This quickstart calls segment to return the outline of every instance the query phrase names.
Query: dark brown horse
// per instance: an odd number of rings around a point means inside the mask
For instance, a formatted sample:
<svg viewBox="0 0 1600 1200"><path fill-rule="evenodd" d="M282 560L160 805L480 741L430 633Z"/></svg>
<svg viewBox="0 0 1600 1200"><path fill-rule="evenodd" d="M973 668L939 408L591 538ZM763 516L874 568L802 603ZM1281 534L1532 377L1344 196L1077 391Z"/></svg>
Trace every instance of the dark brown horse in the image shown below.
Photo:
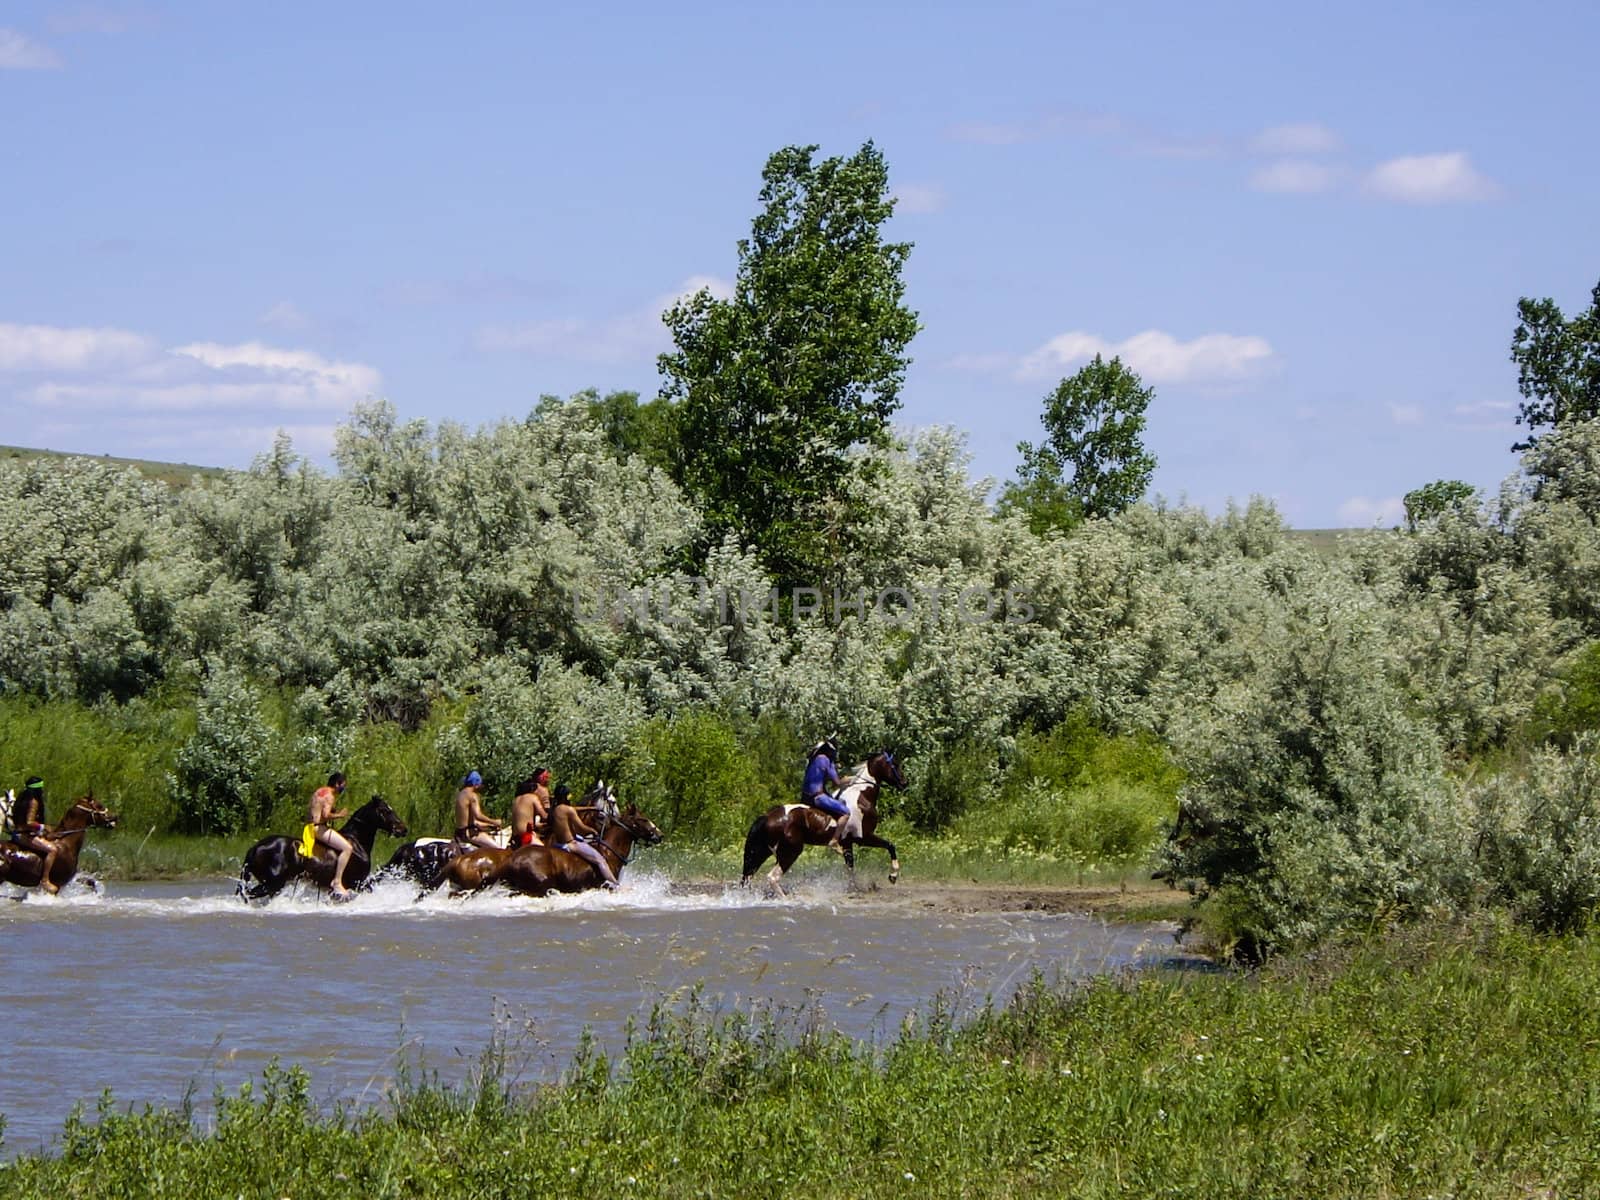
<svg viewBox="0 0 1600 1200"><path fill-rule="evenodd" d="M329 848L319 844L310 858L301 853L301 838L285 835L271 835L255 843L246 853L235 893L247 901L271 899L291 883L303 877L322 890L330 890L338 856ZM343 875L344 886L353 891L365 883L371 871L373 842L379 829L395 837L405 837L408 828L382 796L374 795L371 800L353 813L339 831L352 845L352 852Z"/></svg>
<svg viewBox="0 0 1600 1200"><path fill-rule="evenodd" d="M827 845L832 837L835 818L811 806L799 803L772 807L752 825L745 842L741 885L746 885L768 857L776 857L776 864L767 876L773 887L782 895L781 878L794 863L806 845ZM854 847L865 846L885 849L891 858L889 881L896 882L900 869L895 845L875 833L878 820L876 803L882 783L903 791L907 783L892 753L881 750L856 769L839 795L851 809L851 817L842 841L844 859L854 884Z"/></svg>
<svg viewBox="0 0 1600 1200"><path fill-rule="evenodd" d="M45 835L57 844L58 850L51 868L50 881L58 888L63 887L77 875L79 857L87 830L91 828L114 828L118 819L90 794L78 799L65 813L59 825ZM0 883L9 882L25 888L37 887L42 881L44 860L41 855L9 843L0 844Z"/></svg>
<svg viewBox="0 0 1600 1200"><path fill-rule="evenodd" d="M498 884L524 894L542 897L552 892L573 893L602 887L603 880L596 866L577 855L554 847L533 845L507 850L474 849L451 860L443 874L454 894L476 891ZM635 841L657 846L663 839L663 833L633 803L617 812L613 791L607 790L598 815L599 835L594 843L618 878L631 857Z"/></svg>

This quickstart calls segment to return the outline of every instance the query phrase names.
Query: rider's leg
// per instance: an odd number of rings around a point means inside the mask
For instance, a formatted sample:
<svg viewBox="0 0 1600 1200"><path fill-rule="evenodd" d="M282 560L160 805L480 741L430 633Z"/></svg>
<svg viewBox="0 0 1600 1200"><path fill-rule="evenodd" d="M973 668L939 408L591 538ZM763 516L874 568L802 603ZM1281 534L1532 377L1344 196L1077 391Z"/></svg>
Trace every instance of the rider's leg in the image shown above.
<svg viewBox="0 0 1600 1200"><path fill-rule="evenodd" d="M579 841L566 844L564 848L594 864L599 871L606 885L611 888L617 888L618 882L604 855L590 844Z"/></svg>
<svg viewBox="0 0 1600 1200"><path fill-rule="evenodd" d="M841 799L823 794L819 794L810 801L813 805L835 819L832 835L827 845L829 849L842 853L842 838L849 819L849 808Z"/></svg>
<svg viewBox="0 0 1600 1200"><path fill-rule="evenodd" d="M43 866L39 888L47 894L57 894L60 890L49 878L59 850L56 843L46 838L36 837L29 840L26 844L43 858Z"/></svg>
<svg viewBox="0 0 1600 1200"><path fill-rule="evenodd" d="M344 883L344 872L353 851L353 844L336 830L324 830L319 839L338 854L330 886L335 895L345 895L349 892Z"/></svg>

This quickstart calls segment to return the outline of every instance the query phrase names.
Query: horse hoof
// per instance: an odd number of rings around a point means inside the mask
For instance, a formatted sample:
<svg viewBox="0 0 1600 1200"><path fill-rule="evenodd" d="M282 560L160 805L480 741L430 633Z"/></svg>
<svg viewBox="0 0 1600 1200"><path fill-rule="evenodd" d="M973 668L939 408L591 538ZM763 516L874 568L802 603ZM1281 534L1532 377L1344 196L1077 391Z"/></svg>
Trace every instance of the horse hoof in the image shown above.
<svg viewBox="0 0 1600 1200"><path fill-rule="evenodd" d="M900 872L900 864L897 862L892 862L888 878L891 884L896 883Z"/></svg>

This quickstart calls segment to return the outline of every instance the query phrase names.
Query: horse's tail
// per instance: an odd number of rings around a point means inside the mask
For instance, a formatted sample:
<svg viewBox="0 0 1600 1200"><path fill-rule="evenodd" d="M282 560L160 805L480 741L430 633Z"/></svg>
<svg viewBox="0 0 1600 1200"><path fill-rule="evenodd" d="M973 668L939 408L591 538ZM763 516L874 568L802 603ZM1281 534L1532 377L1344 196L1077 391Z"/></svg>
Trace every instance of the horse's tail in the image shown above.
<svg viewBox="0 0 1600 1200"><path fill-rule="evenodd" d="M756 818L749 831L745 840L741 883L747 882L772 852L766 831L768 814L764 813Z"/></svg>

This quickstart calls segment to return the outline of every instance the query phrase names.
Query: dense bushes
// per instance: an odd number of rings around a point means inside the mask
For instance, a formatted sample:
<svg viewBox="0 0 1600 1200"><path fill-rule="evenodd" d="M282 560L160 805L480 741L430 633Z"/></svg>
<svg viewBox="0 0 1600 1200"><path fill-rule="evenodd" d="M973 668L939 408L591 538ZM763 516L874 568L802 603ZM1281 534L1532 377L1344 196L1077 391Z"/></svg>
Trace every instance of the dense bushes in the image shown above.
<svg viewBox="0 0 1600 1200"><path fill-rule="evenodd" d="M1474 859L1472 847L1521 845L1509 822L1543 819L1496 800L1490 840L1458 781L1467 762L1500 764L1514 790L1528 741L1568 746L1598 719L1594 577L1600 557L1600 424L1567 426L1541 439L1491 509L1455 503L1407 533L1370 534L1322 555L1291 536L1269 504L1255 500L1217 516L1157 503L1043 538L988 509L958 436L935 429L876 455L873 502L851 534L855 552L815 583L817 604L779 597L749 549L728 540L704 549L699 515L658 468L619 451L588 396L478 430L400 422L387 404L362 405L337 437L338 475L320 473L281 441L250 470L174 492L92 463L1 461L0 572L0 695L64 714L16 738L0 770L42 769L131 795L154 826L225 830L296 821L306 793L332 767L351 769L354 795L380 790L429 828L464 770L484 770L494 804L536 763L578 788L599 775L621 779L686 842L725 844L760 805L791 797L808 742L838 730L852 755L889 745L908 757L912 791L884 801L890 819L934 836L1086 865L1135 864L1161 835L1183 779L1186 823L1164 866L1195 885L1228 939L1259 948L1304 943L1341 924L1389 920L1481 895L1524 895L1511 851ZM152 712L177 713L114 781L84 748L84 729L153 729Z"/></svg>

